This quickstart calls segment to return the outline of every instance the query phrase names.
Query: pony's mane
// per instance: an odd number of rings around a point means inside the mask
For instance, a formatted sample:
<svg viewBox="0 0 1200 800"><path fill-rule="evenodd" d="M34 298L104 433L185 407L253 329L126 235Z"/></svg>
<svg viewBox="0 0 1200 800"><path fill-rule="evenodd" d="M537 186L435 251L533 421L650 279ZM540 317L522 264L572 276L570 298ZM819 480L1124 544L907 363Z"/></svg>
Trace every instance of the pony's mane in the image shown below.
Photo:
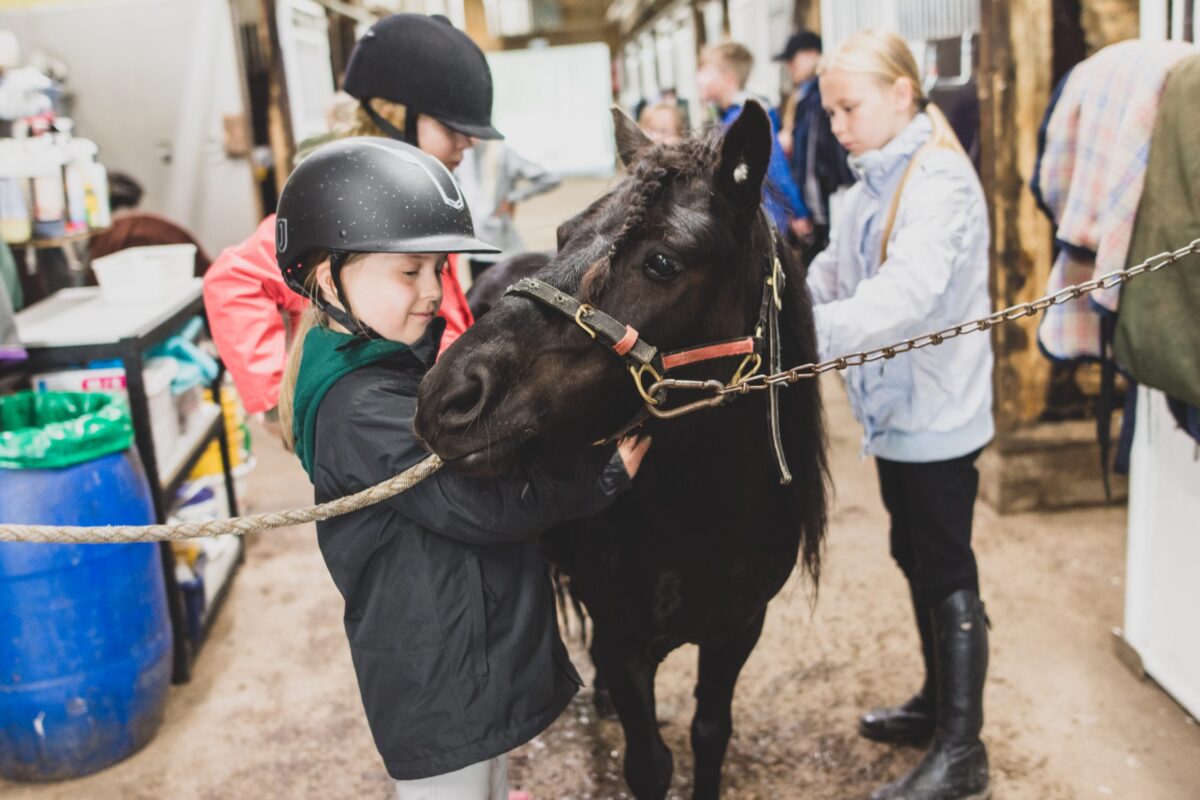
<svg viewBox="0 0 1200 800"><path fill-rule="evenodd" d="M618 190L624 220L612 239L606 253L589 267L580 286L580 297L586 300L594 299L603 291L611 275L612 262L633 232L645 224L647 215L664 188L669 182L696 178L711 173L716 166L720 155L721 130L713 128L673 144L657 143L646 147L639 152Z"/></svg>

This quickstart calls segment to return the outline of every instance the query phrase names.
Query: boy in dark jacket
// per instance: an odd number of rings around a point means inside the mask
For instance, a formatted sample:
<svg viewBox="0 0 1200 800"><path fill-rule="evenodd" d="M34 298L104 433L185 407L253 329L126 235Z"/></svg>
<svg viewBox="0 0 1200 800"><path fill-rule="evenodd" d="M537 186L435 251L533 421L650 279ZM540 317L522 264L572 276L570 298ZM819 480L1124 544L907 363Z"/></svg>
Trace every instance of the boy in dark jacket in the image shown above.
<svg viewBox="0 0 1200 800"><path fill-rule="evenodd" d="M384 503L317 525L321 552L346 605L344 620L368 722L400 799L507 800L506 753L546 729L581 685L559 637L551 586L534 537L551 525L601 509L629 485L647 445L630 441L619 456L602 447L554 464L533 464L521 475L495 480L469 479L446 468ZM456 182L438 160L411 146L388 139L360 138L325 145L297 168L283 190L278 211L277 260L287 283L314 300L297 331L281 397L281 420L322 502L366 489L414 465L428 455L412 432L418 384L436 355L444 321L436 318L447 252L494 252L475 238L472 221Z"/></svg>
<svg viewBox="0 0 1200 800"><path fill-rule="evenodd" d="M847 161L847 154L832 132L828 115L823 108L817 74L823 48L821 37L810 31L803 30L791 35L783 51L774 60L786 63L793 90L785 104L782 127L778 137L779 143L788 157L793 179L800 192L809 213L804 226L793 226L793 231L801 240L808 239L805 249L806 260L810 260L828 245L830 230L830 196L840 188L856 181Z"/></svg>

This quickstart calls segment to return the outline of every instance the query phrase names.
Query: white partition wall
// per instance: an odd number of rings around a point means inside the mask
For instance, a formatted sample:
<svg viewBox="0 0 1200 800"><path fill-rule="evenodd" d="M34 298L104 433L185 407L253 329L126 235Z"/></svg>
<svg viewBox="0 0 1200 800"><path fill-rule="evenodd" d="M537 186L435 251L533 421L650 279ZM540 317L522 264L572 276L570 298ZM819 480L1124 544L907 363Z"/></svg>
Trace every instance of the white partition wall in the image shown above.
<svg viewBox="0 0 1200 800"><path fill-rule="evenodd" d="M687 102L691 124L699 125L705 116L699 102L695 79L697 67L697 34L694 17L690 8L684 6L674 14L675 26L672 32L674 65L677 78L675 86L679 98Z"/></svg>
<svg viewBox="0 0 1200 800"><path fill-rule="evenodd" d="M1129 505L1124 640L1139 655L1143 669L1192 714L1200 718L1200 624L1196 621L1200 605L1200 582L1197 578L1197 567L1200 563L1200 445L1178 427L1161 392L1140 386L1129 485ZM1195 41L1200 30L1200 3L1195 0L1142 0L1140 8L1141 39Z"/></svg>
<svg viewBox="0 0 1200 800"><path fill-rule="evenodd" d="M1140 37L1144 39L1169 39L1179 41L1195 42L1200 41L1200 0L1140 0Z"/></svg>
<svg viewBox="0 0 1200 800"><path fill-rule="evenodd" d="M782 82L782 67L771 59L783 49L792 31L792 4L786 0L728 0L730 39L746 46L754 56L755 66L747 86L748 91L766 98L773 104L778 103Z"/></svg>
<svg viewBox="0 0 1200 800"><path fill-rule="evenodd" d="M1146 672L1195 716L1200 717L1200 624L1196 621L1200 606L1200 582L1196 579L1200 562L1200 445L1178 427L1161 392L1140 386L1129 487L1129 517L1124 640L1137 651Z"/></svg>

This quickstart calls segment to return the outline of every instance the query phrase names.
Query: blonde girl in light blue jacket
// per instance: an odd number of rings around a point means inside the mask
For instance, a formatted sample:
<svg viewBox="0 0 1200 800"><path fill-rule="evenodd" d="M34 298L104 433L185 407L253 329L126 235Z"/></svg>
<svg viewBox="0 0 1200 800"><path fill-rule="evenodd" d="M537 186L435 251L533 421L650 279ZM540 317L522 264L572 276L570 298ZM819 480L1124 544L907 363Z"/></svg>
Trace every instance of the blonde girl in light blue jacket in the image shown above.
<svg viewBox="0 0 1200 800"><path fill-rule="evenodd" d="M843 372L853 411L864 429L863 452L876 458L884 503L891 518L891 553L908 580L922 645L926 678L918 693L902 705L867 712L859 721L860 734L879 741L932 744L916 769L873 794L871 800L976 800L990 796L986 749L981 742L983 686L987 663L987 630L971 539L972 515L978 487L975 459L993 436L990 341L987 335L975 335ZM822 359L872 349L990 313L988 286L989 226L980 181L942 113L925 98L915 59L904 41L893 33L871 30L857 33L822 63L819 88L835 135L848 152L859 181L849 191L835 221L830 246L811 263L808 279Z"/></svg>

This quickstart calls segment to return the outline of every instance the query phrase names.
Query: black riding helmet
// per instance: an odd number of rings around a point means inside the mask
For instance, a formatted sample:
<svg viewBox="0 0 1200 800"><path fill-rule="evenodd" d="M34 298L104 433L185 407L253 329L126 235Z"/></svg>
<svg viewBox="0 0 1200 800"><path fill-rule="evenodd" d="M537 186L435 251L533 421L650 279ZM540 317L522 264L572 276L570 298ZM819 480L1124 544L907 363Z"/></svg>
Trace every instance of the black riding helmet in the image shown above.
<svg viewBox="0 0 1200 800"><path fill-rule="evenodd" d="M387 138L357 137L336 141L318 148L292 171L279 198L276 225L276 258L287 286L310 299L351 333L378 339L378 334L355 318L341 283L341 271L349 255L357 253L496 253L500 250L476 239L470 211L453 176L439 160L410 145ZM344 312L306 288L307 272L303 259L315 252L330 252L333 281Z"/></svg>
<svg viewBox="0 0 1200 800"><path fill-rule="evenodd" d="M491 125L493 86L489 67L482 51L465 33L456 29L445 17L406 13L392 15L376 22L356 44L350 56L343 83L343 91L360 100L365 111L382 130L394 138L416 144L416 122L418 115L424 114L463 134L479 139L502 139L503 135ZM406 131L400 131L375 111L368 102L371 98L380 98L406 106Z"/></svg>

